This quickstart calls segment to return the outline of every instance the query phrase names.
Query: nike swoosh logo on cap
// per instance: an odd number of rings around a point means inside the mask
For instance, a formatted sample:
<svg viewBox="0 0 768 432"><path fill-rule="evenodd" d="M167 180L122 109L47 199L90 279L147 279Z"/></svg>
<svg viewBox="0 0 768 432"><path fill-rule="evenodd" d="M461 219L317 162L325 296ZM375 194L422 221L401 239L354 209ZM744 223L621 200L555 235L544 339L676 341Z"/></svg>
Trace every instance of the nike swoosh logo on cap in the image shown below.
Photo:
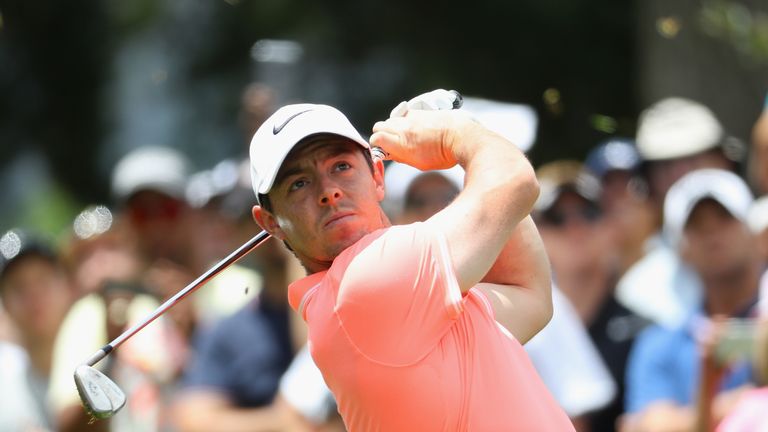
<svg viewBox="0 0 768 432"><path fill-rule="evenodd" d="M308 110L301 111L292 115L285 120L281 125L277 126L273 126L273 135L275 135L279 134L284 127L293 119L298 116L302 114L312 110L313 109L306 109Z"/></svg>

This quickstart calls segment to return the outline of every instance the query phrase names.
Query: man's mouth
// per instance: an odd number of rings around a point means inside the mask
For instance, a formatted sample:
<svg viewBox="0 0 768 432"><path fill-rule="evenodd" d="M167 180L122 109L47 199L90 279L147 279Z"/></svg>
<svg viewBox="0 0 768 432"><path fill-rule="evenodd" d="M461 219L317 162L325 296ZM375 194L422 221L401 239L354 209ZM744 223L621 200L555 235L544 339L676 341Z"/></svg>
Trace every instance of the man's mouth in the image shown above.
<svg viewBox="0 0 768 432"><path fill-rule="evenodd" d="M328 228L339 223L348 218L354 215L354 212L339 212L332 215L324 224L324 228Z"/></svg>

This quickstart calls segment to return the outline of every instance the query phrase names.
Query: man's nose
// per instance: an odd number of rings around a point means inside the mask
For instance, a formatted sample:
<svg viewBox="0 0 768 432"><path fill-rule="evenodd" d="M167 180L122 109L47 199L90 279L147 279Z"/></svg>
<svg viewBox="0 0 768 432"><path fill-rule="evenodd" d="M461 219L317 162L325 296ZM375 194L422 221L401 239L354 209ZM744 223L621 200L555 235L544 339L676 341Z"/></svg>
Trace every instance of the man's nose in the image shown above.
<svg viewBox="0 0 768 432"><path fill-rule="evenodd" d="M328 181L323 184L322 191L319 198L319 203L322 205L333 205L341 199L343 195L341 189L333 182Z"/></svg>

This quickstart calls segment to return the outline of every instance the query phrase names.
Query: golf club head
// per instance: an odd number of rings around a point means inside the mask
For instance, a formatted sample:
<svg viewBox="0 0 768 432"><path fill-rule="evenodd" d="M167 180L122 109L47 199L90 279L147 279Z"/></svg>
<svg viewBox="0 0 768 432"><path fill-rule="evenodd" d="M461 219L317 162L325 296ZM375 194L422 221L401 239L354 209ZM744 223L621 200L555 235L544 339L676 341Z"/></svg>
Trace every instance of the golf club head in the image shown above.
<svg viewBox="0 0 768 432"><path fill-rule="evenodd" d="M76 370L74 374L75 381L81 400L88 412L98 419L102 419L109 418L122 408L126 401L126 397L122 390L111 380L105 375L91 366L84 365L80 365Z"/></svg>

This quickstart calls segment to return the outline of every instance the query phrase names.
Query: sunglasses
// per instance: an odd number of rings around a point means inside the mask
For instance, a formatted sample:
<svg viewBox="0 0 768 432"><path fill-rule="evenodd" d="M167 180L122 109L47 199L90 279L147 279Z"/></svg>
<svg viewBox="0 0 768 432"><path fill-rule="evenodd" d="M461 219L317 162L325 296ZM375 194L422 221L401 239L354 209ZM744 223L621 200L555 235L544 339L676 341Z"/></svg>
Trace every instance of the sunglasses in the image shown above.
<svg viewBox="0 0 768 432"><path fill-rule="evenodd" d="M128 209L129 216L134 223L138 225L143 225L152 221L163 220L171 221L176 220L181 212L182 204L178 201L170 199L166 199L155 205L140 205L130 206Z"/></svg>
<svg viewBox="0 0 768 432"><path fill-rule="evenodd" d="M557 227L562 227L577 221L585 222L588 224L593 224L601 219L602 215L602 212L600 208L594 205L580 207L578 210L565 211L561 211L554 209L547 211L542 214L541 221L546 224Z"/></svg>

